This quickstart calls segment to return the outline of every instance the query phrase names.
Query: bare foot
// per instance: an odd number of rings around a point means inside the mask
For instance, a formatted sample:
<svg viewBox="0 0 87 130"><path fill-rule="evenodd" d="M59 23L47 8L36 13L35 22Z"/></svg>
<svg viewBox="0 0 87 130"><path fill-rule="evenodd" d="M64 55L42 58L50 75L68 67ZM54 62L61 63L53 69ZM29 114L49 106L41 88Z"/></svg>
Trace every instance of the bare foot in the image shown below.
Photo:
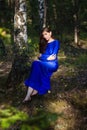
<svg viewBox="0 0 87 130"><path fill-rule="evenodd" d="M34 90L31 95L32 96L36 95L38 92L35 90Z"/></svg>
<svg viewBox="0 0 87 130"><path fill-rule="evenodd" d="M31 97L30 98L26 98L23 100L23 104L24 103L31 101Z"/></svg>

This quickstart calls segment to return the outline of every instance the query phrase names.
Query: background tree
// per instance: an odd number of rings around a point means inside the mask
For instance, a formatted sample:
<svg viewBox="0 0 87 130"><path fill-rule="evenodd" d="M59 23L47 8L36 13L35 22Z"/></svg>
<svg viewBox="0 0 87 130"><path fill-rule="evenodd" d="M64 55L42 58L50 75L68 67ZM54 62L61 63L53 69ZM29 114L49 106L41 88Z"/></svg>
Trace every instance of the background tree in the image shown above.
<svg viewBox="0 0 87 130"><path fill-rule="evenodd" d="M46 19L47 9L46 4L46 0L38 0L39 7L39 11L40 21L40 30L44 27L46 27Z"/></svg>
<svg viewBox="0 0 87 130"><path fill-rule="evenodd" d="M79 27L79 23L77 22L79 22L78 18L79 6L80 3L79 2L81 1L77 0L72 0L74 13L73 15L74 21L74 40L75 44L78 44L78 39Z"/></svg>

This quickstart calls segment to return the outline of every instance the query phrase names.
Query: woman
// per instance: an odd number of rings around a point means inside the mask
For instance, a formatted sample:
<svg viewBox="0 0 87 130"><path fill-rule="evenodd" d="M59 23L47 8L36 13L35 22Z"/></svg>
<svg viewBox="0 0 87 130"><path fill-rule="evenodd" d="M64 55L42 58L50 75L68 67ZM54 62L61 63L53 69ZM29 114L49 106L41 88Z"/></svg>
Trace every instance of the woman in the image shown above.
<svg viewBox="0 0 87 130"><path fill-rule="evenodd" d="M52 35L52 31L48 28L44 27L46 28L43 28L41 35L40 44L40 52L42 53L38 59L39 60L37 60L32 63L30 75L25 81L24 83L28 88L26 96L24 100L22 101L25 102L31 100L31 96L37 94L37 93L41 95L45 94L49 91L50 91L51 88L50 83L50 77L52 76L53 72L57 71L58 67L58 61L57 57L58 51L60 47L60 45L59 41L54 39Z"/></svg>

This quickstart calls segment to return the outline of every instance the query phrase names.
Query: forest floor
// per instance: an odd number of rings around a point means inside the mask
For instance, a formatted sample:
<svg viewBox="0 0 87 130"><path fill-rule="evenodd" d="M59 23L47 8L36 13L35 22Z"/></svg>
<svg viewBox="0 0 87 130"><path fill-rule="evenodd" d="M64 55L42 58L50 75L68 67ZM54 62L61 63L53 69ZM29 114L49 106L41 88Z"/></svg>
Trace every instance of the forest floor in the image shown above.
<svg viewBox="0 0 87 130"><path fill-rule="evenodd" d="M26 91L26 87L21 83L17 90L13 91L9 90L7 90L5 84L6 80L11 68L12 64L12 62L8 60L4 60L0 61L0 130L87 130L87 70L86 66L83 65L82 67L74 64L77 60L76 57L78 58L78 56L68 56L67 57L62 54L59 54L59 61L60 65L58 71L54 73L52 77L51 78L51 87L52 85L51 92L50 92L43 96L35 95L37 96L32 97L32 99L29 103L25 104L21 103L25 95Z"/></svg>

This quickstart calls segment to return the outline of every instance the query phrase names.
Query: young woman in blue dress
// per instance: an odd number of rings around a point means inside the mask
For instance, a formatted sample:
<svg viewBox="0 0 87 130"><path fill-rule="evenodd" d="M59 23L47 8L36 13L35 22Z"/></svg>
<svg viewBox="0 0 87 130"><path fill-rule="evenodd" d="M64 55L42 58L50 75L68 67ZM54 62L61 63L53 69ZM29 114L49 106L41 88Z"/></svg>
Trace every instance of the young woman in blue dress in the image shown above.
<svg viewBox="0 0 87 130"><path fill-rule="evenodd" d="M57 40L53 38L52 32L49 28L45 27L45 29L44 27L41 34L40 43L40 53L41 53L39 58L38 59L38 60L33 61L32 65L31 66L31 71L29 76L24 82L25 86L27 86L27 93L23 101L23 102L27 102L27 101L31 100L31 97L36 94L38 93L40 95L46 94L47 92L51 90L50 79L53 73L53 72L57 71L59 65L58 64L58 53L60 46L60 42Z"/></svg>

